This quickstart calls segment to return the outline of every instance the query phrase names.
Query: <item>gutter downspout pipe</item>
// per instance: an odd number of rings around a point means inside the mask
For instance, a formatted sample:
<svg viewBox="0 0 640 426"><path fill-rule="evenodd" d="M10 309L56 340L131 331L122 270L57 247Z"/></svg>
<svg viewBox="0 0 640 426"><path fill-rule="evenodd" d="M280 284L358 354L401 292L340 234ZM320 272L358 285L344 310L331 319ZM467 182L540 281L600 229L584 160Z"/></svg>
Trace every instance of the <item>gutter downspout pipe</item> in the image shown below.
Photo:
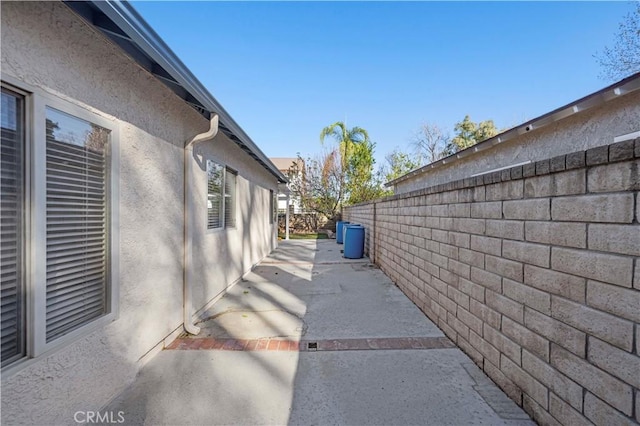
<svg viewBox="0 0 640 426"><path fill-rule="evenodd" d="M200 331L200 327L194 325L192 321L193 312L191 278L192 268L192 215L193 205L192 201L193 185L192 180L193 158L193 147L198 143L205 142L213 139L218 132L219 116L213 112L210 121L210 127L208 131L197 135L185 144L184 151L184 178L184 244L183 251L184 255L183 272L183 324L186 332L193 335L197 335Z"/></svg>

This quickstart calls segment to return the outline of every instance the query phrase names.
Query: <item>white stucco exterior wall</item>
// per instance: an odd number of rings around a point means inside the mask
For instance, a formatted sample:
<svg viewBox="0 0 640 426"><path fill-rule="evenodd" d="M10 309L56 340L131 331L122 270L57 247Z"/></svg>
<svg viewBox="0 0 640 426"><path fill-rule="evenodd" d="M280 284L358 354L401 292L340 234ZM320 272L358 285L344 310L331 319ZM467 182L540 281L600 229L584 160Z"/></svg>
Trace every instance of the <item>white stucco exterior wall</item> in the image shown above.
<svg viewBox="0 0 640 426"><path fill-rule="evenodd" d="M193 200L193 268L192 281L194 285L194 306L198 308L204 306L223 293L228 286L236 282L257 263L275 248L277 241L276 224L270 224L270 189L277 193L277 183L274 177L261 167L251 167L256 163L220 131L212 143L197 145L194 149L194 163L192 181L194 185L194 193L203 195ZM206 162L207 158L237 171L236 206L236 228L207 229L207 183Z"/></svg>
<svg viewBox="0 0 640 426"><path fill-rule="evenodd" d="M438 167L397 183L394 187L395 194L408 192L469 177L474 174L509 166L528 161L533 162L613 143L614 137L634 132L640 130L640 92L637 91L609 101L599 106L586 110L530 133L524 134L491 148Z"/></svg>
<svg viewBox="0 0 640 426"><path fill-rule="evenodd" d="M200 115L62 4L57 2L1 2L2 74L115 121L119 133L120 147L120 183L119 218L120 228L119 315L117 320L49 354L27 362L22 367L2 376L2 424L72 424L75 411L98 410L132 382L146 355L182 324L183 244L183 148L185 141L208 129L208 122ZM277 187L275 178L221 134L212 142L198 147L238 171L238 229L214 234L201 233L194 241L194 285L194 307L198 309L222 291L276 246L275 227L269 224L269 190ZM206 208L193 229L198 229L206 217ZM198 189L202 190L202 176L196 176ZM206 186L202 194L202 203L206 203Z"/></svg>

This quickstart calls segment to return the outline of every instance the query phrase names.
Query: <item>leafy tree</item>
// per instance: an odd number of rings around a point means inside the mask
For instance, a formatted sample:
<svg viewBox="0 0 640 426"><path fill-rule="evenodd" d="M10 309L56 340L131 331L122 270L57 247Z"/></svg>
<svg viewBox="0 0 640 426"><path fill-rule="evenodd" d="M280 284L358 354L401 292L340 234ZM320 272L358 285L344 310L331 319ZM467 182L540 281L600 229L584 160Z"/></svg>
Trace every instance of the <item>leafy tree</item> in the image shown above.
<svg viewBox="0 0 640 426"><path fill-rule="evenodd" d="M414 137L412 144L415 148L417 157L412 161L420 164L421 166L424 160L427 164L434 162L447 155L448 155L447 150L450 140L449 136L444 134L442 130L435 124L423 123Z"/></svg>
<svg viewBox="0 0 640 426"><path fill-rule="evenodd" d="M422 164L421 158L403 152L396 148L395 150L388 154L385 158L388 163L384 171L384 177L386 182L388 182L398 178L415 169L419 168Z"/></svg>
<svg viewBox="0 0 640 426"><path fill-rule="evenodd" d="M478 143L497 135L499 132L498 128L494 124L493 120L486 120L478 123L478 128L475 135L476 143Z"/></svg>
<svg viewBox="0 0 640 426"><path fill-rule="evenodd" d="M108 143L110 131L97 125L90 123L91 127L91 130L85 133L85 144L86 148L99 153L104 153L105 148L107 143Z"/></svg>
<svg viewBox="0 0 640 426"><path fill-rule="evenodd" d="M359 127L347 128L343 122L337 122L322 129L320 136L321 143L325 146L325 151L321 154L303 160L298 154L298 160L293 163L288 172L292 194L300 200L304 209L317 212L333 220L340 211L343 204L354 204L385 196L385 191L382 186L382 178L380 173L374 171L374 156L375 144L370 139L366 130ZM328 147L325 143L327 138L335 140L336 145Z"/></svg>
<svg viewBox="0 0 640 426"><path fill-rule="evenodd" d="M492 120L488 120L477 123L473 122L467 114L461 122L456 123L454 127L455 135L448 145L446 150L448 155L470 147L480 142L496 135L499 132Z"/></svg>
<svg viewBox="0 0 640 426"><path fill-rule="evenodd" d="M46 139L49 140L54 140L56 139L55 135L56 131L60 129L60 127L58 123L53 121L47 117L46 122Z"/></svg>
<svg viewBox="0 0 640 426"><path fill-rule="evenodd" d="M365 141L355 145L349 159L349 166L347 170L346 199L346 204L355 204L378 198L383 195L381 173L374 173L374 167L375 161L374 156L375 144L369 141Z"/></svg>
<svg viewBox="0 0 640 426"><path fill-rule="evenodd" d="M334 218L339 211L341 201L340 194L342 194L341 184L342 178L342 170L340 164L338 149L334 149L304 160L298 155L298 161L294 162L287 173L290 178L290 187L292 195L299 198L303 209L323 214L328 218Z"/></svg>
<svg viewBox="0 0 640 426"><path fill-rule="evenodd" d="M619 25L618 33L616 35L615 45L612 47L605 47L603 52L595 55L596 59L603 69L601 76L606 79L617 80L624 78L640 71L640 2L635 2L636 10L628 13Z"/></svg>
<svg viewBox="0 0 640 426"><path fill-rule="evenodd" d="M373 156L375 145L370 139L366 130L359 127L347 128L344 122L336 122L322 129L320 136L322 144L328 138L334 139L338 145L337 151L339 158L340 169L339 185L337 197L340 207L342 203L353 204L369 200L376 197L382 190L374 175L374 167L375 161Z"/></svg>

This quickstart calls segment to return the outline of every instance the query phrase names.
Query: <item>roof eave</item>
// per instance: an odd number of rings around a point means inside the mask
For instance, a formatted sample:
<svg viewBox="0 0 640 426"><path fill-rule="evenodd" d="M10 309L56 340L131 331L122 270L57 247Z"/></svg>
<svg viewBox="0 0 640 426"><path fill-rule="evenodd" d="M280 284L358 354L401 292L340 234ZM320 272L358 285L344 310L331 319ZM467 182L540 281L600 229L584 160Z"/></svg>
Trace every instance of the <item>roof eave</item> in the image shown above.
<svg viewBox="0 0 640 426"><path fill-rule="evenodd" d="M84 1L64 1L68 6L109 38L155 77L177 93L184 91L182 99L208 119L213 112L219 114L220 130L249 155L271 173L280 182L287 182L286 178L251 139L222 106L201 83L132 6L127 1L99 0ZM140 56L126 49L130 44L140 50ZM91 11L96 9L109 19L107 21L101 16L95 17Z"/></svg>
<svg viewBox="0 0 640 426"><path fill-rule="evenodd" d="M636 73L607 87L557 109L519 125L459 152L419 168L384 184L386 187L390 187L428 171L476 154L476 153L493 147L523 134L529 133L583 111L603 104L615 98L640 90L640 73Z"/></svg>

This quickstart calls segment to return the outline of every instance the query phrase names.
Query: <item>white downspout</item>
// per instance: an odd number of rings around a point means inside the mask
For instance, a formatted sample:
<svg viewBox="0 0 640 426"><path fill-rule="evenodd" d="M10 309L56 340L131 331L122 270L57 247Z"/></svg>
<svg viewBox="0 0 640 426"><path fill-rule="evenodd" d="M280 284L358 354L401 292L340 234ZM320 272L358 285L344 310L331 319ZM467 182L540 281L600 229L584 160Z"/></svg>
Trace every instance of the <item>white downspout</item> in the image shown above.
<svg viewBox="0 0 640 426"><path fill-rule="evenodd" d="M198 143L211 140L216 136L218 129L219 118L217 114L212 114L210 122L210 127L208 131L197 135L185 144L184 151L184 242L183 291L183 321L185 331L190 334L197 335L201 329L192 323L193 310L191 281L192 263L192 212L193 206L192 199L193 185L191 176L193 167L193 146Z"/></svg>

